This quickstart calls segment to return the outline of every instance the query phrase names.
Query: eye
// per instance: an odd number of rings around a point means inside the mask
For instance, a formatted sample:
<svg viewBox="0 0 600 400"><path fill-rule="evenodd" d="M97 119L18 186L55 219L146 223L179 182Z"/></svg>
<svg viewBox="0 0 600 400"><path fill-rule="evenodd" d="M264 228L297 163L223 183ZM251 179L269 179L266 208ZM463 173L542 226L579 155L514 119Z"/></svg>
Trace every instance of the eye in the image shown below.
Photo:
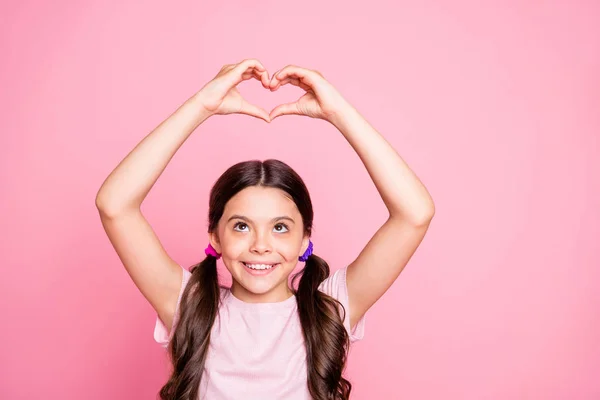
<svg viewBox="0 0 600 400"><path fill-rule="evenodd" d="M279 233L285 233L289 231L289 229L287 225L282 223L278 223L280 224L275 225L275 231ZM248 226L246 223L242 222L238 222L234 224L234 230L239 232L243 232L247 231L243 228L247 228Z"/></svg>
<svg viewBox="0 0 600 400"><path fill-rule="evenodd" d="M278 229L276 228L281 227L285 229L285 231L277 230L277 232L281 233L288 232L289 230L287 226L288 225L286 225L282 223L275 225L275 229Z"/></svg>
<svg viewBox="0 0 600 400"><path fill-rule="evenodd" d="M236 228L241 226L243 227L247 227L247 224L246 224L242 222L237 222L239 223L234 224L234 230L238 230Z"/></svg>

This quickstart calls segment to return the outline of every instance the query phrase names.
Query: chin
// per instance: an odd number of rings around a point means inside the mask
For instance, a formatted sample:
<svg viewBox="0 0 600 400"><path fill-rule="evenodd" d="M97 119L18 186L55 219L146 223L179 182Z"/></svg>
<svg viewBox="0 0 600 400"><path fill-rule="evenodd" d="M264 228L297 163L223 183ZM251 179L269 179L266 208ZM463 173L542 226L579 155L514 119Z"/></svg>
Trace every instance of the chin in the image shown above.
<svg viewBox="0 0 600 400"><path fill-rule="evenodd" d="M268 293L272 291L276 285L265 283L267 282L261 283L250 283L246 281L241 285L249 292L255 295L263 295Z"/></svg>

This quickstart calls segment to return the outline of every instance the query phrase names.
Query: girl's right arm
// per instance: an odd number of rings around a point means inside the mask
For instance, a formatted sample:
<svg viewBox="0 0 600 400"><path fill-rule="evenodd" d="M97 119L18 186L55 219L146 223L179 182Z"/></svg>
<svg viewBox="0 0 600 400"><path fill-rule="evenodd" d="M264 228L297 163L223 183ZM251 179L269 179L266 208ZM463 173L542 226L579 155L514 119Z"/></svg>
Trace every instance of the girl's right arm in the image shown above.
<svg viewBox="0 0 600 400"><path fill-rule="evenodd" d="M105 232L134 283L156 311L163 322L170 330L182 280L182 271L178 264L167 254L150 225L141 212L141 204L178 149L198 126L212 115L238 113L245 114L270 121L267 111L245 102L235 87L242 81L253 78L259 79L268 88L268 74L258 60L246 60L238 64L224 66L216 77L182 105L138 144L119 164L106 179L97 194L96 203Z"/></svg>

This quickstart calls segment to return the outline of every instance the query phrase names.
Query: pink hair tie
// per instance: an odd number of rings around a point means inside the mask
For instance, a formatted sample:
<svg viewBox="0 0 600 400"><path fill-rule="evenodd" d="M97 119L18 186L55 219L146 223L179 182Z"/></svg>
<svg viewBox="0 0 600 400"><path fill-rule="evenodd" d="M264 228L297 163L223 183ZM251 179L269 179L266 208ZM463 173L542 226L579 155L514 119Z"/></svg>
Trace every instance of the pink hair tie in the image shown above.
<svg viewBox="0 0 600 400"><path fill-rule="evenodd" d="M205 250L205 254L208 256L212 256L218 259L222 256L221 255L217 253L215 249L213 248L211 244L209 244L207 248Z"/></svg>

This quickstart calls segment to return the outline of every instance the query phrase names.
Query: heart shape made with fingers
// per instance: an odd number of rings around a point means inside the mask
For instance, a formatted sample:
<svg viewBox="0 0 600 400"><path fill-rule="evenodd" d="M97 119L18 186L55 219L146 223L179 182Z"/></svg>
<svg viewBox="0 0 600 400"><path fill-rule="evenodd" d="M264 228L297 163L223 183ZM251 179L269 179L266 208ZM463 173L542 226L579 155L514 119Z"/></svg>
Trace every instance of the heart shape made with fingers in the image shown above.
<svg viewBox="0 0 600 400"><path fill-rule="evenodd" d="M283 115L303 115L315 118L323 118L325 115L318 100L315 89L316 84L324 77L318 72L294 66L288 66L274 73L271 78L266 70L253 69L247 70L242 74L242 80L256 79L260 81L263 87L273 93L277 91L283 86L289 84L303 89L305 92L296 102L282 103L278 104L269 112L251 102L249 102L235 89L232 90L235 100L239 106L237 112L253 116L264 120L270 122L277 117Z"/></svg>
<svg viewBox="0 0 600 400"><path fill-rule="evenodd" d="M214 79L205 85L199 93L204 108L212 114L246 114L269 122L281 115L301 115L332 121L346 103L339 93L324 77L320 72L292 65L287 66L279 70L270 77L265 67L256 59L248 59L236 64L229 64L224 66ZM289 84L303 89L305 92L299 99L294 102L279 104L269 112L246 100L237 89L237 85L249 79L257 79L265 89L275 92L282 86Z"/></svg>

